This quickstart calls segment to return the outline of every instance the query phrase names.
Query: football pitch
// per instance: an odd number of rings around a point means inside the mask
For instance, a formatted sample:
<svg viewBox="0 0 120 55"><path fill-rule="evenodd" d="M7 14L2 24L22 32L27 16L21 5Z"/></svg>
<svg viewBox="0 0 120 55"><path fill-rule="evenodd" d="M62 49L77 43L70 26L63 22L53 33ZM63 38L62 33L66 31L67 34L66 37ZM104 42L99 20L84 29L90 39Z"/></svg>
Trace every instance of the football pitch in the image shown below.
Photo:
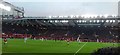
<svg viewBox="0 0 120 55"><path fill-rule="evenodd" d="M100 48L112 46L110 47L117 47L118 45L118 43L114 43L114 46L113 43L102 43L98 42L100 43L96 42L81 42L80 44L77 42L76 41L70 42L69 46L66 41L61 41L47 40L42 41L40 40L34 40L28 39L26 43L24 43L24 39L8 39L8 43L4 45L3 43L2 46L2 53L71 53L72 55L76 55L82 53L91 53L95 51Z"/></svg>

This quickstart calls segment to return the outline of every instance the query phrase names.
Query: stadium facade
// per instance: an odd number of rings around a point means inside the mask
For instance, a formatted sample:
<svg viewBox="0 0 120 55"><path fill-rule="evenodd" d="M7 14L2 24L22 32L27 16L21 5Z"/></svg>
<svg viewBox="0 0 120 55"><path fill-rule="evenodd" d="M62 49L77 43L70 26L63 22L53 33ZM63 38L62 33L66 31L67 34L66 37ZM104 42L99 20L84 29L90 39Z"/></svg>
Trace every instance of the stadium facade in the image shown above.
<svg viewBox="0 0 120 55"><path fill-rule="evenodd" d="M120 18L120 0L118 3L118 15Z"/></svg>
<svg viewBox="0 0 120 55"><path fill-rule="evenodd" d="M0 17L3 19L10 19L17 18L24 17L24 8L23 7L19 7L15 6L10 3L4 1L0 1Z"/></svg>

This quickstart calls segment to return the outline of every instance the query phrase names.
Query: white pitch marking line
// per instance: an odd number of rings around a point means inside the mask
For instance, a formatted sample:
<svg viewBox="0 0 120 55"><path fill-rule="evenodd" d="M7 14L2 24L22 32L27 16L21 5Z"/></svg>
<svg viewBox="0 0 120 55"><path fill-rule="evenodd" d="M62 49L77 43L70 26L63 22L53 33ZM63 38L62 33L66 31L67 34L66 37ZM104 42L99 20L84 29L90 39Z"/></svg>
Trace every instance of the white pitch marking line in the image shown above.
<svg viewBox="0 0 120 55"><path fill-rule="evenodd" d="M78 53L88 42L87 42L83 45L82 46L79 50L78 48L78 52L77 50L76 53L74 55Z"/></svg>

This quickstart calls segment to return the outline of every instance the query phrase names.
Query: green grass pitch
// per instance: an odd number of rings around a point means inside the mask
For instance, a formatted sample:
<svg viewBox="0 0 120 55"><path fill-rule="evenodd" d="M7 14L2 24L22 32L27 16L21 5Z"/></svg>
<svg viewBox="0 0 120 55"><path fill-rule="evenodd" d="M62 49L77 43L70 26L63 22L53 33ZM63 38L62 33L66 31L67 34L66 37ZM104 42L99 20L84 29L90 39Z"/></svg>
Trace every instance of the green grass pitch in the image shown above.
<svg viewBox="0 0 120 55"><path fill-rule="evenodd" d="M66 41L61 41L47 40L42 41L40 40L34 40L28 39L26 43L24 43L24 39L8 39L8 43L6 45L2 44L2 53L73 53L75 55L79 53L91 53L98 49L99 48L108 47L109 46L114 47L112 46L117 47L118 46L117 42L114 46L113 43L105 43L91 42L82 42L79 44L78 42L74 41L75 42L70 42L70 43L68 46Z"/></svg>

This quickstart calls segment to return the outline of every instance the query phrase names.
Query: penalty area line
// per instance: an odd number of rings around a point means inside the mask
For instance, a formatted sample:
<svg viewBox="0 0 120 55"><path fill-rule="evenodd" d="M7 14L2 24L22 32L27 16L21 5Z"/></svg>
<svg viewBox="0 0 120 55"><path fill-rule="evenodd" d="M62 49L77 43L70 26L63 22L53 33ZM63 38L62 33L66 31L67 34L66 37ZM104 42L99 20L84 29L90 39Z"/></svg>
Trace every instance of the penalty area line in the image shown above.
<svg viewBox="0 0 120 55"><path fill-rule="evenodd" d="M81 47L76 51L74 55L76 55L85 45L89 42L87 42L83 45L81 46L83 47Z"/></svg>

